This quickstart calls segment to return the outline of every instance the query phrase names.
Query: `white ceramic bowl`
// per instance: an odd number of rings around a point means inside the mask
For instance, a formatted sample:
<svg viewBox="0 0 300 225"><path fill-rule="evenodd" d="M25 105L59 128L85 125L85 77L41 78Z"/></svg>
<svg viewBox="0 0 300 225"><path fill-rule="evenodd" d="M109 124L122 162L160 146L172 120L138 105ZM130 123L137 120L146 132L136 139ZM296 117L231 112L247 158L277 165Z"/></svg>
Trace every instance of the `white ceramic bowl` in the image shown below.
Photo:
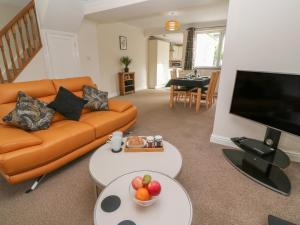
<svg viewBox="0 0 300 225"><path fill-rule="evenodd" d="M146 201L141 201L135 198L135 196L136 190L133 188L131 184L129 186L129 193L134 202L138 205L145 207L153 205L159 198L159 196L152 196L152 198L150 200Z"/></svg>

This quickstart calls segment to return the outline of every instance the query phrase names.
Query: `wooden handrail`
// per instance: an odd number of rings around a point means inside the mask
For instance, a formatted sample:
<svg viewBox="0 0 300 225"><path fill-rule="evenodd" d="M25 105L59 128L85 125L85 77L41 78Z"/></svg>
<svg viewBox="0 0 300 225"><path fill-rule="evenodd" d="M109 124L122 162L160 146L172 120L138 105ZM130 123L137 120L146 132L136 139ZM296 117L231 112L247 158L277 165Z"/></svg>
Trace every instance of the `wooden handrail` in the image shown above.
<svg viewBox="0 0 300 225"><path fill-rule="evenodd" d="M31 8L35 8L35 5L34 0L33 0L29 2L17 15L12 18L8 24L7 24L2 28L1 28L0 32L0 36L2 36L9 31L14 24L18 22L18 20L20 20L30 9Z"/></svg>
<svg viewBox="0 0 300 225"><path fill-rule="evenodd" d="M0 83L9 82L13 82L16 78L33 58L42 47L41 39L39 29L35 5L34 0L32 0L11 20L0 30L0 63L2 60L3 64L0 64Z"/></svg>

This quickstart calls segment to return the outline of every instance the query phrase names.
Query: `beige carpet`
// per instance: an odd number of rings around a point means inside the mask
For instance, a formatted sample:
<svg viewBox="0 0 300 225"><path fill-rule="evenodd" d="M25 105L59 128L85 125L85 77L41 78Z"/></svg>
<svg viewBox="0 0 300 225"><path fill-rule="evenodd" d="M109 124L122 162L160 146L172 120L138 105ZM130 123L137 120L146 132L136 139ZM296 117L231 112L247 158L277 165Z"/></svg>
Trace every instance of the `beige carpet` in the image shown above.
<svg viewBox="0 0 300 225"><path fill-rule="evenodd" d="M164 91L142 91L134 95L123 97L133 101L139 109L139 117L136 125L133 129L133 133L146 135L161 134L172 143L177 146L183 156L183 166L182 171L178 179L187 190L190 195L194 207L193 225L265 225L268 214L273 214L300 224L300 165L293 162L286 171L291 180L292 186L292 194L288 197L283 196L261 186L247 178L232 167L224 158L221 151L222 146L211 144L209 140L212 130L214 114L214 108L197 113L178 104L172 111L168 107L168 93ZM0 177L0 225L93 225L93 210L95 202L95 188L94 184L89 176L88 165L91 153L47 176L41 186L35 192L28 194L23 193L32 183L28 182L17 185L9 185Z"/></svg>

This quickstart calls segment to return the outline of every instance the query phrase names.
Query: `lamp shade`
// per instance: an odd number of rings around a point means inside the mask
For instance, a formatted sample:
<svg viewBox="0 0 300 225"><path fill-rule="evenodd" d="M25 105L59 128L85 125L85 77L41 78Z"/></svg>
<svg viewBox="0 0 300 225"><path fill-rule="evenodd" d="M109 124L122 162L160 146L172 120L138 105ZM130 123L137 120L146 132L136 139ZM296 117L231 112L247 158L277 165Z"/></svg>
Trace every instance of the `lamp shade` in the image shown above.
<svg viewBox="0 0 300 225"><path fill-rule="evenodd" d="M180 28L180 24L179 21L175 20L170 20L166 22L165 25L165 29L169 31L175 31L179 29Z"/></svg>

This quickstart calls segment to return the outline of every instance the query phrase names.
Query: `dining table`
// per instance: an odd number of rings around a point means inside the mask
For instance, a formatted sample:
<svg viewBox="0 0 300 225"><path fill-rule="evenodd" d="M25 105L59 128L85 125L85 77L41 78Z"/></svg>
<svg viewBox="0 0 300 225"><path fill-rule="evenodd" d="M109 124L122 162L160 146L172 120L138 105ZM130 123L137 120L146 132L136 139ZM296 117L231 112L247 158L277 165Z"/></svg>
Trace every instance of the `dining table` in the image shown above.
<svg viewBox="0 0 300 225"><path fill-rule="evenodd" d="M210 78L205 76L201 76L199 77L187 77L172 79L169 80L165 87L171 87L172 85L177 86L179 86L189 88L198 88L205 89L205 87L207 87L210 81Z"/></svg>

